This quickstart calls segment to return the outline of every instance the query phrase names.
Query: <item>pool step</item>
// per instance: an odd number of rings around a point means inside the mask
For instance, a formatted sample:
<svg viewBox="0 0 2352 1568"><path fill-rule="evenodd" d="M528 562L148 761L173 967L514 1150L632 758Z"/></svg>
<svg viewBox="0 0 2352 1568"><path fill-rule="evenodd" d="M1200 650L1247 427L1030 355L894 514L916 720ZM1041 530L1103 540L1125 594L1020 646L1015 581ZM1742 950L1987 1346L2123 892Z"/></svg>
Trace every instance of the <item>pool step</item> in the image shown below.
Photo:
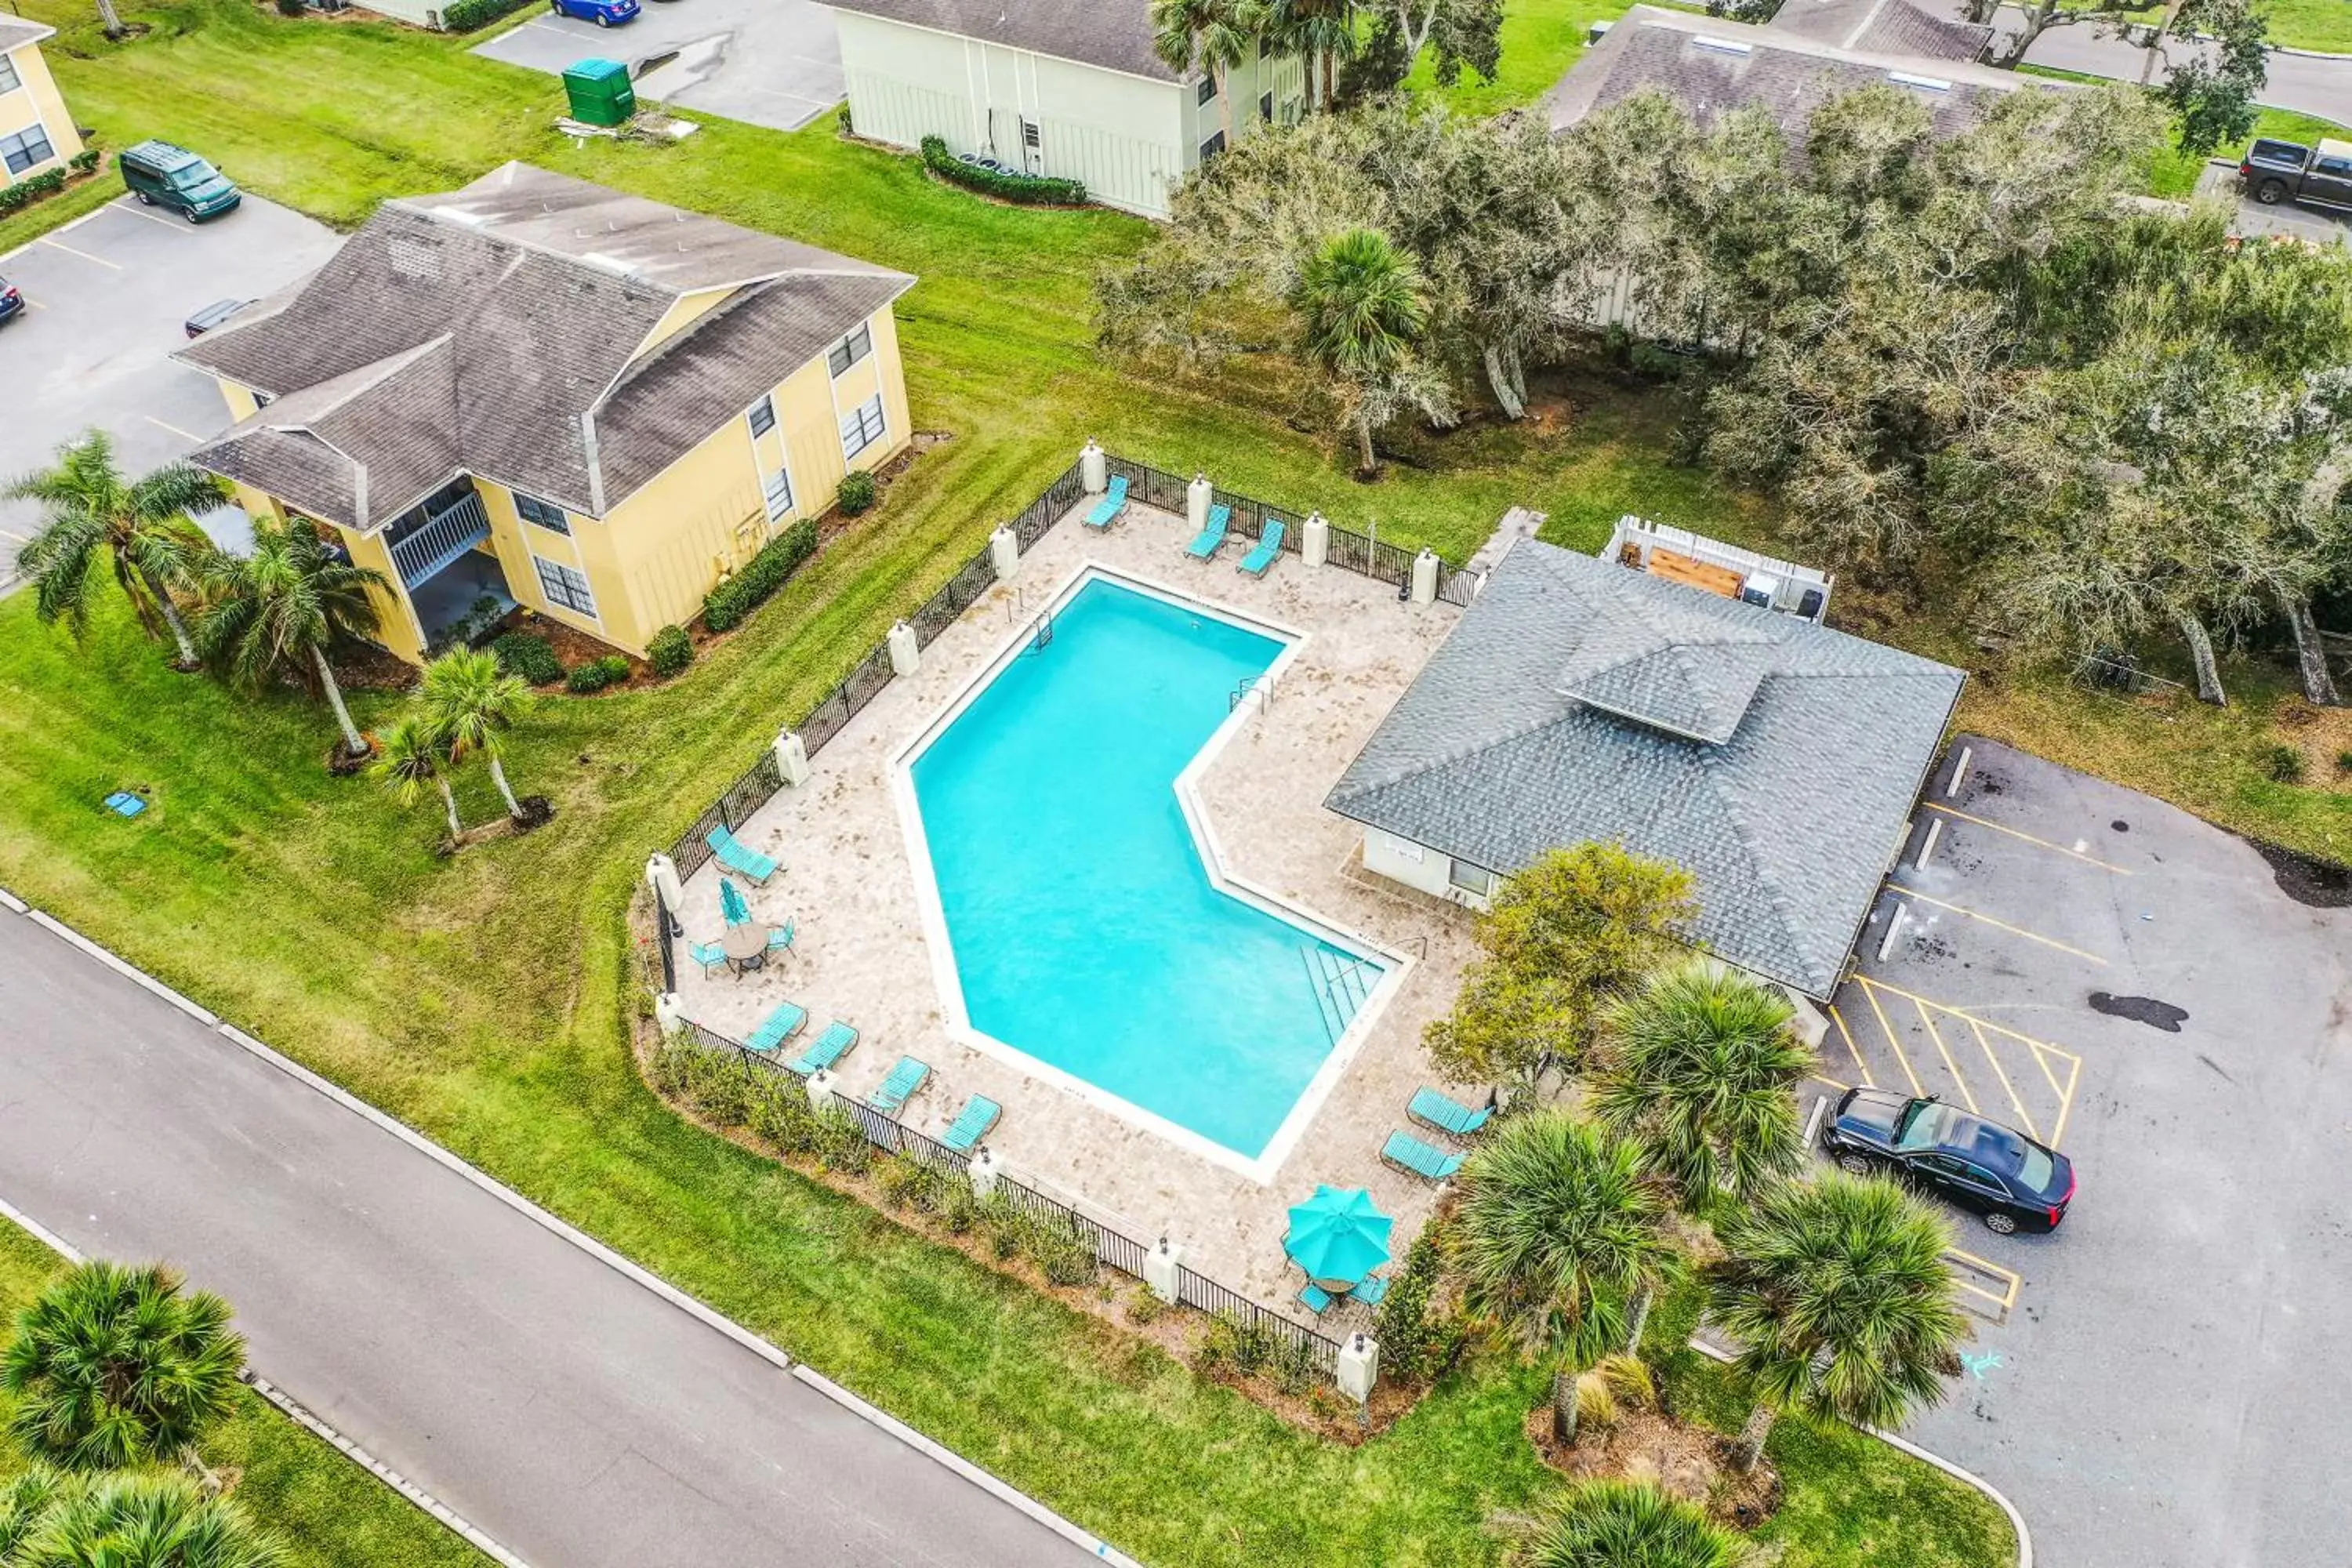
<svg viewBox="0 0 2352 1568"><path fill-rule="evenodd" d="M1303 943L1300 952L1328 1039L1335 1044L1369 999L1381 972L1370 960L1345 956L1319 943Z"/></svg>

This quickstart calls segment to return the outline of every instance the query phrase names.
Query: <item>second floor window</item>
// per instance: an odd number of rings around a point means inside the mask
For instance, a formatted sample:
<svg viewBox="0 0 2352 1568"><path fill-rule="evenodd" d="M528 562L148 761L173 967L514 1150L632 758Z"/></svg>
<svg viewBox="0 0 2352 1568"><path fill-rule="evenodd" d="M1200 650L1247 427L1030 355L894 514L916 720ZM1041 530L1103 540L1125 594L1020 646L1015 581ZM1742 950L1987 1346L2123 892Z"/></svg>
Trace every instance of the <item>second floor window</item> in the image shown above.
<svg viewBox="0 0 2352 1568"><path fill-rule="evenodd" d="M749 409L748 417L751 433L756 437L772 428L776 421L772 397L764 396Z"/></svg>
<svg viewBox="0 0 2352 1568"><path fill-rule="evenodd" d="M567 535L571 532L568 517L562 508L520 491L514 491L513 499L518 514L526 521L551 531Z"/></svg>
<svg viewBox="0 0 2352 1568"><path fill-rule="evenodd" d="M845 457L853 458L884 436L886 426L882 396L878 394L859 407L845 413L841 417L840 428Z"/></svg>
<svg viewBox="0 0 2352 1568"><path fill-rule="evenodd" d="M788 472L781 468L766 479L763 484L767 516L771 521L778 521L793 510L794 503Z"/></svg>
<svg viewBox="0 0 2352 1568"><path fill-rule="evenodd" d="M12 59L5 55L0 55L0 96L14 91L21 85L20 79Z"/></svg>
<svg viewBox="0 0 2352 1568"><path fill-rule="evenodd" d="M868 326L862 325L834 346L828 354L828 364L831 374L837 379L871 352L871 335Z"/></svg>
<svg viewBox="0 0 2352 1568"><path fill-rule="evenodd" d="M1214 100L1217 93L1217 84L1213 74L1204 74L1198 84L1196 91L1196 103L1201 106L1206 106Z"/></svg>
<svg viewBox="0 0 2352 1568"><path fill-rule="evenodd" d="M533 556L533 560L543 593L551 604L592 617L596 615L595 602L586 576L571 567Z"/></svg>

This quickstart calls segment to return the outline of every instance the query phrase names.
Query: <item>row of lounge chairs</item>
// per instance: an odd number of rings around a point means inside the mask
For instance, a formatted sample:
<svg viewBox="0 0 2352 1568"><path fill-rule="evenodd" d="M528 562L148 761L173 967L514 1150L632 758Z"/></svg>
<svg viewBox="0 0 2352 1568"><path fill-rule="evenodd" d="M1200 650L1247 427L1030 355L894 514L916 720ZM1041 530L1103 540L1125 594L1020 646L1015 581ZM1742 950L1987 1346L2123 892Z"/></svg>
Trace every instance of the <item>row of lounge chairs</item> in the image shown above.
<svg viewBox="0 0 2352 1568"><path fill-rule="evenodd" d="M1466 1107L1434 1089L1425 1087L1416 1091L1407 1109L1412 1119L1457 1138L1466 1139L1481 1131L1496 1112L1494 1100L1482 1107ZM1448 1180L1458 1172L1467 1157L1464 1152L1442 1149L1402 1130L1392 1131L1380 1154L1385 1163L1435 1183Z"/></svg>
<svg viewBox="0 0 2352 1568"><path fill-rule="evenodd" d="M873 1110L896 1118L929 1080L932 1068L918 1058L902 1055L865 1103ZM836 1066L859 1040L858 1030L837 1018L795 1058L780 1062L784 1068L804 1079ZM940 1140L950 1150L969 1152L1003 1116L1001 1104L976 1093L969 1098ZM745 1043L749 1048L763 1056L774 1056L807 1025L807 1010L788 1001L775 1008Z"/></svg>
<svg viewBox="0 0 2352 1568"><path fill-rule="evenodd" d="M1281 554L1286 525L1278 519L1266 519L1264 523L1259 541L1239 563L1239 570L1254 576L1262 576ZM1185 547L1187 554L1196 559L1211 559L1225 542L1231 523L1231 506L1220 503L1210 510L1203 530Z"/></svg>

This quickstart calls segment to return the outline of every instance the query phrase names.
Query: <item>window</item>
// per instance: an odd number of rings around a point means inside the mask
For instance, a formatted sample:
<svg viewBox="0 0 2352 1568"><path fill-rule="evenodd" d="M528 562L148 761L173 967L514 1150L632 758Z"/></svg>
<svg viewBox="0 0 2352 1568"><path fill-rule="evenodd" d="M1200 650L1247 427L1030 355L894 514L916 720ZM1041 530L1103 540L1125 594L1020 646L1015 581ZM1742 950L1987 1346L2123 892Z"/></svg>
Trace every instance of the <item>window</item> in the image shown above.
<svg viewBox="0 0 2352 1568"><path fill-rule="evenodd" d="M512 491L512 496L517 511L523 521L554 532L567 535L571 532L568 517L562 508L520 491Z"/></svg>
<svg viewBox="0 0 2352 1568"><path fill-rule="evenodd" d="M1273 121L1276 116L1276 102L1274 94L1270 90L1262 96L1260 102L1261 118L1269 122Z"/></svg>
<svg viewBox="0 0 2352 1568"><path fill-rule="evenodd" d="M54 158L54 150L43 128L38 123L15 134L0 138L0 162L4 162L9 175L20 174Z"/></svg>
<svg viewBox="0 0 2352 1568"><path fill-rule="evenodd" d="M2323 157L2316 160L2315 168L2320 173L2339 176L2352 175L2352 162L2341 158Z"/></svg>
<svg viewBox="0 0 2352 1568"><path fill-rule="evenodd" d="M780 468L763 481L767 517L772 522L780 520L793 510L794 503L788 470Z"/></svg>
<svg viewBox="0 0 2352 1568"><path fill-rule="evenodd" d="M834 346L828 354L828 366L832 375L837 378L869 353L871 349L870 329L866 325L862 325Z"/></svg>
<svg viewBox="0 0 2352 1568"><path fill-rule="evenodd" d="M886 428L882 396L877 394L864 405L842 416L840 425L844 457L853 458L882 437Z"/></svg>
<svg viewBox="0 0 2352 1568"><path fill-rule="evenodd" d="M748 415L749 426L751 435L755 437L765 433L775 426L775 416L772 397L764 396L750 408Z"/></svg>
<svg viewBox="0 0 2352 1568"><path fill-rule="evenodd" d="M1481 897L1490 897L1494 890L1496 879L1491 871L1457 858L1450 862L1449 881L1453 887Z"/></svg>
<svg viewBox="0 0 2352 1568"><path fill-rule="evenodd" d="M0 55L0 95L16 90L22 84L12 59L4 55Z"/></svg>
<svg viewBox="0 0 2352 1568"><path fill-rule="evenodd" d="M595 602L586 576L572 568L533 556L533 560L543 592L551 604L592 617L596 615Z"/></svg>
<svg viewBox="0 0 2352 1568"><path fill-rule="evenodd" d="M1226 143L1224 133L1221 131L1201 144L1199 151L1199 160L1203 165L1224 151Z"/></svg>
<svg viewBox="0 0 2352 1568"><path fill-rule="evenodd" d="M1205 106L1213 101L1217 94L1216 79L1213 73L1205 73L1196 86L1196 105Z"/></svg>

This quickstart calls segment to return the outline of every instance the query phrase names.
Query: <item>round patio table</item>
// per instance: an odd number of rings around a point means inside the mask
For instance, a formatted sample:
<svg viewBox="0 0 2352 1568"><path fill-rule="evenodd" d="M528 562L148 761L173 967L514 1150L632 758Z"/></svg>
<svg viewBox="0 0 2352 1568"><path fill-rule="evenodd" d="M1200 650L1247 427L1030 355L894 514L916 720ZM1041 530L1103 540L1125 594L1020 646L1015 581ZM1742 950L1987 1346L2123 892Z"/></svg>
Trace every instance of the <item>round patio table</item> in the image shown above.
<svg viewBox="0 0 2352 1568"><path fill-rule="evenodd" d="M768 936L767 928L755 922L748 921L739 925L729 927L723 934L721 945L724 954L739 973L764 966Z"/></svg>

